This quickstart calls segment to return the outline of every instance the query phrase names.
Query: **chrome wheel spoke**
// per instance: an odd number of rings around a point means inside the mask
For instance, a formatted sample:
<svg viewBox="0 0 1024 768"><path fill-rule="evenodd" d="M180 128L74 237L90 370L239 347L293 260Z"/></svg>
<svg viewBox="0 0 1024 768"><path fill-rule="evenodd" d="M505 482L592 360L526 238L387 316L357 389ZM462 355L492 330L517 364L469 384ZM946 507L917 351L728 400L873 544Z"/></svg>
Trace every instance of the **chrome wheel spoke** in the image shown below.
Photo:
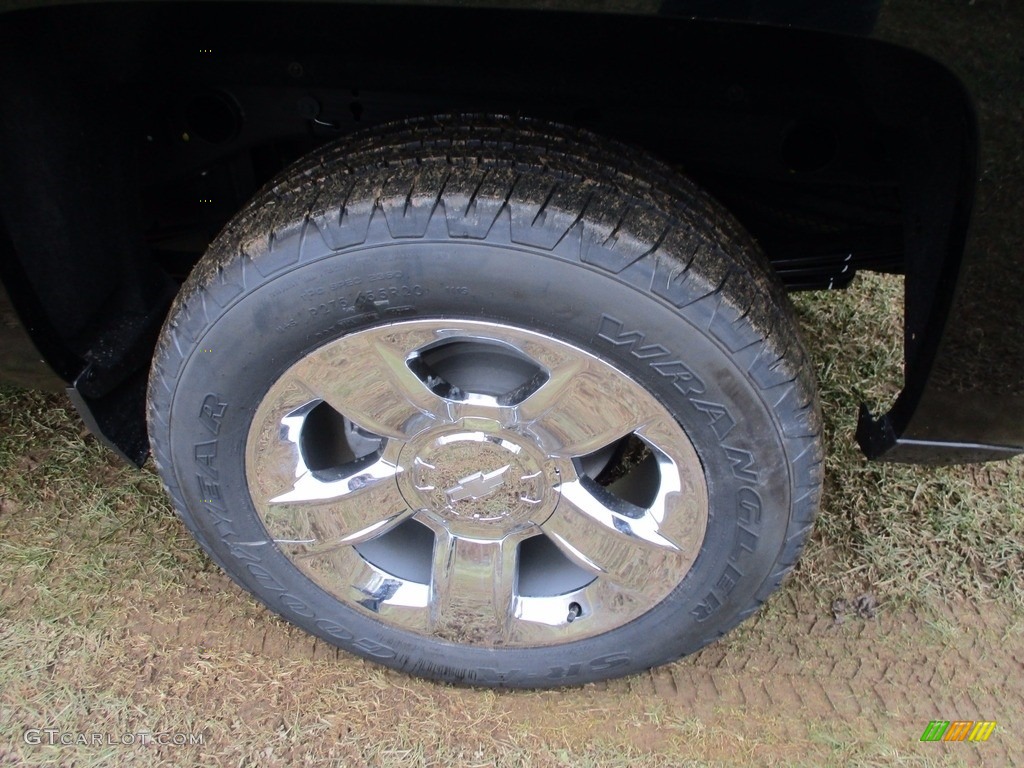
<svg viewBox="0 0 1024 768"><path fill-rule="evenodd" d="M384 437L403 439L446 412L444 400L432 392L405 364L408 351L384 336L355 339L349 344L334 347L315 357L306 358L291 369L286 375L300 381L311 393L327 402L334 410L350 419L365 430Z"/></svg>
<svg viewBox="0 0 1024 768"><path fill-rule="evenodd" d="M297 553L314 554L339 547L357 544L383 534L412 514L394 482L395 467L382 460L367 467L364 471L342 479L323 481L308 472L298 479L291 491L267 500L266 524L277 545Z"/></svg>
<svg viewBox="0 0 1024 768"><path fill-rule="evenodd" d="M250 494L257 504L294 488L297 479L308 471L299 449L300 432L307 416L320 401L316 399L311 400L311 392L292 379L278 396L277 402L264 401L256 413L246 450L247 468L247 478Z"/></svg>
<svg viewBox="0 0 1024 768"><path fill-rule="evenodd" d="M618 374L610 371L600 371L571 361L552 372L548 381L522 403L519 409L519 419L548 454L553 457L572 458L592 453L636 431L658 417L649 400L635 398L636 385Z"/></svg>
<svg viewBox="0 0 1024 768"><path fill-rule="evenodd" d="M502 645L509 637L514 611L518 543L523 537L511 534L502 539L486 540L457 536L442 528L436 537L430 596L430 624L435 633L453 642L489 645Z"/></svg>
<svg viewBox="0 0 1024 768"><path fill-rule="evenodd" d="M667 568L681 553L681 547L661 533L657 520L650 512L639 510L640 516L634 518L611 510L579 481L563 485L560 503L554 513L541 527L544 532L568 558L581 568L631 590L646 591L662 570Z"/></svg>

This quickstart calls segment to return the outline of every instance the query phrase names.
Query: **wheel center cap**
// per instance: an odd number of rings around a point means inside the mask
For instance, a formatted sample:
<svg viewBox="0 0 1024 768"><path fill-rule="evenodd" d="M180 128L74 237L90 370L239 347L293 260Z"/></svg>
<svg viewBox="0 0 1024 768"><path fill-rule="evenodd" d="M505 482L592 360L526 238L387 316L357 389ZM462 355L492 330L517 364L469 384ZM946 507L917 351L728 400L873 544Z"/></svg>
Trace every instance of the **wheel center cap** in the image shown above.
<svg viewBox="0 0 1024 768"><path fill-rule="evenodd" d="M488 431L467 429L458 424L448 428L434 429L404 447L400 461L405 471L399 474L399 486L404 498L411 507L428 511L444 522L462 528L482 525L491 530L509 529L527 522L543 522L553 509L557 494L557 482L548 477L540 455L522 437L502 430Z"/></svg>

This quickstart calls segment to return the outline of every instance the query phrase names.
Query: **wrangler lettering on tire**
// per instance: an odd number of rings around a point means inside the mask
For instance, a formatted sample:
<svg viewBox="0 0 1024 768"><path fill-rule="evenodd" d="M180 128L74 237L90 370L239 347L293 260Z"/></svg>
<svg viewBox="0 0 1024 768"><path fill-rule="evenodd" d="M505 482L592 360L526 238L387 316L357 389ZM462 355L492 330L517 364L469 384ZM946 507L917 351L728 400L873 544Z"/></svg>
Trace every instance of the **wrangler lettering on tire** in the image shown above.
<svg viewBox="0 0 1024 768"><path fill-rule="evenodd" d="M472 116L431 118L391 124L346 138L300 162L262 191L221 233L184 285L162 332L149 383L149 426L156 463L181 515L202 546L236 581L290 621L345 649L407 672L455 682L501 686L547 686L633 673L695 651L745 618L775 589L794 563L817 509L821 483L820 419L815 385L784 293L755 244L726 212L683 177L637 150L571 128L524 119Z"/></svg>

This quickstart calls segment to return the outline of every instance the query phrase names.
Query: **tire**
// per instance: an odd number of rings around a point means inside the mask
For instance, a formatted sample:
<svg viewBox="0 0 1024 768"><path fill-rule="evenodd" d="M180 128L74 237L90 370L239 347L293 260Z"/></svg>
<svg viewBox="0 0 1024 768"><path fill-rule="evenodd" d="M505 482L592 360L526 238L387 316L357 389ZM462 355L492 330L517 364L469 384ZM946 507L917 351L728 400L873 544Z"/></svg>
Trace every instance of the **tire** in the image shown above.
<svg viewBox="0 0 1024 768"><path fill-rule="evenodd" d="M347 138L298 163L260 193L219 235L180 292L158 341L149 386L149 427L156 464L179 513L202 547L241 585L288 620L348 651L415 675L474 685L529 687L579 684L661 665L705 646L755 611L793 566L818 507L822 476L821 422L815 384L783 290L752 240L726 212L682 177L643 153L581 131L530 120L493 117L441 117L392 124Z"/></svg>

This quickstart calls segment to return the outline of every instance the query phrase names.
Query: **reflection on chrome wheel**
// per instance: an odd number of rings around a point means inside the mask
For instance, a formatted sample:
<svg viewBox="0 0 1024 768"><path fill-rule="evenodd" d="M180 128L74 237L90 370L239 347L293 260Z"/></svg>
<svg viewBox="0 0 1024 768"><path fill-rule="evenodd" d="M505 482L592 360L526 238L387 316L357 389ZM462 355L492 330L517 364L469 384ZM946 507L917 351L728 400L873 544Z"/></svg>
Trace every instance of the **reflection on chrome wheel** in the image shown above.
<svg viewBox="0 0 1024 768"><path fill-rule="evenodd" d="M516 687L577 684L643 670L700 649L756 610L793 566L817 508L821 481L820 419L813 380L783 294L763 257L735 221L687 181L642 153L572 129L522 119L441 117L380 127L337 143L286 171L225 228L186 282L161 334L149 383L149 428L156 463L183 520L210 556L242 586L288 620L342 649L410 673L452 682Z"/></svg>
<svg viewBox="0 0 1024 768"><path fill-rule="evenodd" d="M289 368L274 384L256 413L247 441L246 473L253 502L275 544L314 582L345 603L395 626L456 642L485 646L536 646L599 635L647 612L670 593L690 569L703 540L707 515L707 491L697 454L680 426L654 397L622 372L578 347L521 329L485 322L416 320L360 331L320 347ZM622 468L620 445L642 445L638 464ZM618 460L616 479L604 484L608 464Z"/></svg>

